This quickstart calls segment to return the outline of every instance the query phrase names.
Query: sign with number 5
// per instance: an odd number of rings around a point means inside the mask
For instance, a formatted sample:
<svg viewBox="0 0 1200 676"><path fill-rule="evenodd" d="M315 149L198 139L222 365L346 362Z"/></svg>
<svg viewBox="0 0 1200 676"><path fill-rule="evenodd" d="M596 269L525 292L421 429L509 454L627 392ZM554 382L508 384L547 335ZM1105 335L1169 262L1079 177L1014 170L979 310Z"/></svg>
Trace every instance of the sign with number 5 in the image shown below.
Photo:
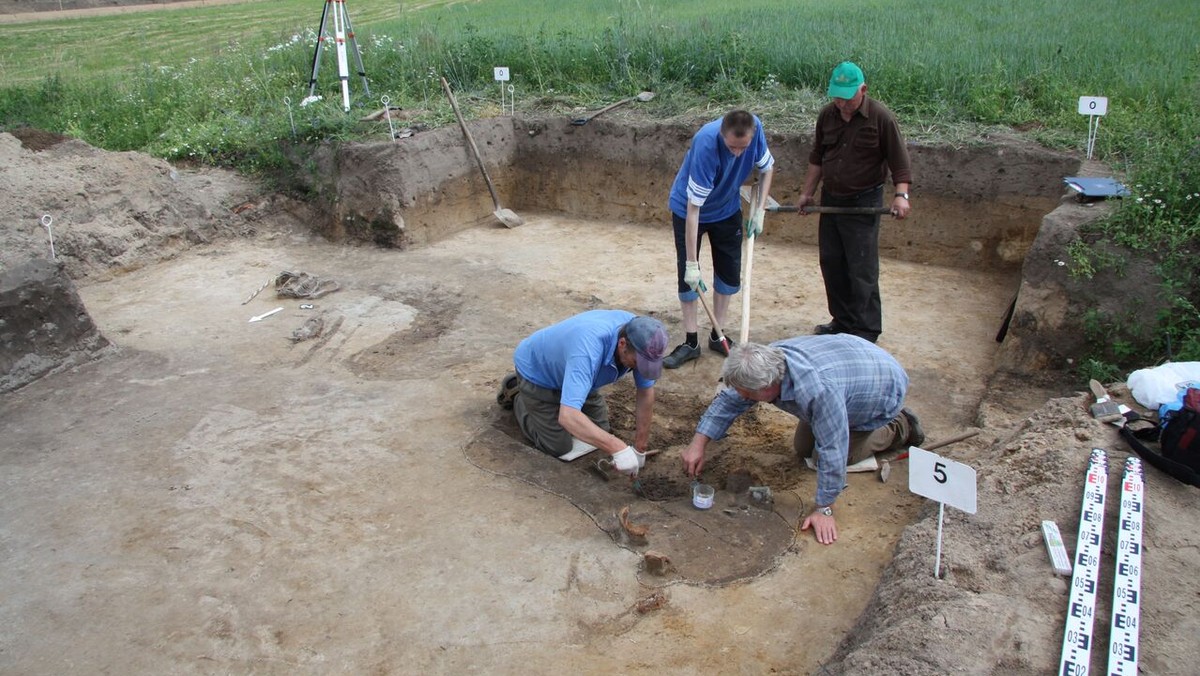
<svg viewBox="0 0 1200 676"><path fill-rule="evenodd" d="M914 493L972 514L976 513L977 503L977 480L976 471L971 467L917 447L912 447L909 451L909 490Z"/></svg>

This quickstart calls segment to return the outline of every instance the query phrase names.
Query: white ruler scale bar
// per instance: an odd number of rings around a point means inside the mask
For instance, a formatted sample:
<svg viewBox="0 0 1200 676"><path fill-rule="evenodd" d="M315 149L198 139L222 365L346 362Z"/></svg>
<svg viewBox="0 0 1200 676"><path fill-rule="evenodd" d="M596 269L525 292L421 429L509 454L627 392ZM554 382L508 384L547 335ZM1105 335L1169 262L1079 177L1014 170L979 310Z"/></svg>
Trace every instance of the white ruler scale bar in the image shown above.
<svg viewBox="0 0 1200 676"><path fill-rule="evenodd" d="M1126 461L1122 484L1115 572L1108 668L1109 675L1126 675L1137 676L1138 668L1142 534L1144 499L1144 486L1141 462L1137 457L1129 457Z"/></svg>
<svg viewBox="0 0 1200 676"><path fill-rule="evenodd" d="M1100 562L1105 499L1107 488L1107 454L1101 449L1093 449L1090 457L1083 495L1074 569L1064 634L1059 672L1060 676L1087 676L1089 672Z"/></svg>

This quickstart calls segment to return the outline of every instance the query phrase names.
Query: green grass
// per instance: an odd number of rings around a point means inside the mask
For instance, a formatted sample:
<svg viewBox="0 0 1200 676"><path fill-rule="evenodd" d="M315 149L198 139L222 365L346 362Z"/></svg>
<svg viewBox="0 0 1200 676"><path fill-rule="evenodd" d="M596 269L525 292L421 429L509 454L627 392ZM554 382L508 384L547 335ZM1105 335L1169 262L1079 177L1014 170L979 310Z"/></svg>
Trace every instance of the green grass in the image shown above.
<svg viewBox="0 0 1200 676"><path fill-rule="evenodd" d="M1151 251L1160 261L1164 299L1174 311L1162 318L1157 340L1125 336L1120 318L1095 318L1098 364L1163 352L1165 330L1173 332L1176 355L1199 359L1200 299L1195 260L1200 256L1200 41L1200 14L1191 0L1132 3L1125 0L1000 0L977 4L955 0L844 0L834 3L811 0L574 0L537 4L524 0L348 1L347 6L370 78L372 97L365 97L356 77L350 82L356 106L376 110L381 94L434 126L452 120L437 79L446 75L468 116L498 112L493 66L509 66L519 111L563 113L601 105L648 88L660 95L640 111L665 118L709 118L735 104L755 110L776 131L807 131L820 104L829 71L838 60L852 59L863 65L872 92L898 112L910 138L967 143L983 129L1015 126L1049 146L1081 151L1088 121L1075 112L1079 95L1104 95L1111 101L1096 146L1097 156L1127 174L1140 193L1160 202L1125 200L1117 214L1072 247L1080 272L1105 262L1087 252L1106 242ZM0 129L25 124L73 135L105 149L141 150L171 159L218 163L258 172L284 165L282 145L353 137L359 111L340 110L335 55L325 50L317 90L325 99L302 109L323 4L317 0L273 0L88 18L0 24Z"/></svg>

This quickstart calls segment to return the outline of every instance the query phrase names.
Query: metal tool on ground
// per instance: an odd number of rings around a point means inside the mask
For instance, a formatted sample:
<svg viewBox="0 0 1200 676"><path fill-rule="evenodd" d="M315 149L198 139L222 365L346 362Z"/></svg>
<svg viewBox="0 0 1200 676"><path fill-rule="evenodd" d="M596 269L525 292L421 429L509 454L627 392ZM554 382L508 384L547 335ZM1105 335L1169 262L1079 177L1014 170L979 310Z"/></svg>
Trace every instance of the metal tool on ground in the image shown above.
<svg viewBox="0 0 1200 676"><path fill-rule="evenodd" d="M326 29L332 7L332 23L337 59L338 71L341 87L343 108L347 113L350 109L349 76L347 57L347 41L353 48L358 67L358 74L362 79L365 95L370 96L369 87L361 55L346 7L345 0L326 0L317 34L317 41L313 56L311 68L309 97L314 96L323 43L328 39Z"/></svg>
<svg viewBox="0 0 1200 676"><path fill-rule="evenodd" d="M572 120L571 124L575 126L581 126L586 124L593 119L605 113L634 101L647 102L653 99L657 95L653 92L647 91L643 91L633 97L626 98L609 105L590 115Z"/></svg>
<svg viewBox="0 0 1200 676"><path fill-rule="evenodd" d="M931 451L971 438L979 434L980 430L973 430L971 431L962 433L938 442L922 446L923 450ZM883 460L879 462L878 474L880 481L886 483L890 477L891 463L909 458L909 452L906 450L890 460Z"/></svg>
<svg viewBox="0 0 1200 676"><path fill-rule="evenodd" d="M277 313L282 311L284 308L281 306L262 314L252 317L248 322L258 322Z"/></svg>
<svg viewBox="0 0 1200 676"><path fill-rule="evenodd" d="M812 205L805 206L805 212L812 213L846 214L853 215L871 215L876 214L885 215L891 213L891 208L886 206L876 207L847 207ZM780 213L797 213L801 210L794 205L781 205L768 195L766 203L765 211Z"/></svg>
<svg viewBox="0 0 1200 676"><path fill-rule="evenodd" d="M441 82L443 89L447 96L460 127L483 176L492 199L494 206L494 214L499 221L508 228L518 227L524 223L523 219L511 210L502 207L494 185L487 171L474 140L461 114L454 96L445 78L441 77Z"/></svg>
<svg viewBox="0 0 1200 676"><path fill-rule="evenodd" d="M586 467L591 472L607 482L617 478L621 478L627 476L616 469L610 458L602 458L588 464ZM647 459L660 453L662 449L653 449L648 451L644 454ZM641 489L640 479L635 478L635 490L640 491Z"/></svg>
<svg viewBox="0 0 1200 676"><path fill-rule="evenodd" d="M1118 403L1111 400L1105 388L1099 381L1093 379L1089 381L1089 389L1096 399L1096 403L1092 404L1090 408L1090 412L1095 419L1101 422L1115 422L1124 419Z"/></svg>

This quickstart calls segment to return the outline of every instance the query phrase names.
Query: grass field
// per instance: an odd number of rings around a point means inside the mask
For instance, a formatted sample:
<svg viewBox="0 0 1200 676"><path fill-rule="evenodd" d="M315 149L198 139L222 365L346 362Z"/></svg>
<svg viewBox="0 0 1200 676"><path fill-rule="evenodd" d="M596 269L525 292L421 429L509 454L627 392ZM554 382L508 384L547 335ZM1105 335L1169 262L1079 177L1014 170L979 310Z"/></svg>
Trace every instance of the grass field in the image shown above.
<svg viewBox="0 0 1200 676"><path fill-rule="evenodd" d="M509 66L520 111L594 107L648 88L660 94L646 112L664 117L740 105L760 113L774 130L805 129L821 102L829 70L843 58L862 64L873 93L898 112L905 127L927 142L960 126L1004 125L1025 131L1044 144L1080 150L1088 124L1075 110L1080 95L1108 96L1110 103L1096 147L1098 156L1128 174L1132 183L1163 206L1148 211L1130 202L1095 237L1162 251L1176 298L1185 301L1174 321L1200 330L1200 296L1194 261L1200 246L1200 19L1193 0L1060 0L999 0L984 4L951 0L844 0L834 3L809 0L567 0L536 5L525 0L348 0L347 5L371 84L370 100L352 76L356 105L375 110L382 94L432 125L452 120L438 85L440 75L449 78L469 115L497 110L493 66ZM325 99L302 110L323 4L317 0L266 0L129 14L0 24L0 129L26 124L72 135L111 150L140 150L171 159L226 164L257 172L282 164L281 140L312 141L353 137L358 110L345 114L338 103L334 54L324 51L318 91ZM1087 247L1077 248L1082 273L1088 269Z"/></svg>

